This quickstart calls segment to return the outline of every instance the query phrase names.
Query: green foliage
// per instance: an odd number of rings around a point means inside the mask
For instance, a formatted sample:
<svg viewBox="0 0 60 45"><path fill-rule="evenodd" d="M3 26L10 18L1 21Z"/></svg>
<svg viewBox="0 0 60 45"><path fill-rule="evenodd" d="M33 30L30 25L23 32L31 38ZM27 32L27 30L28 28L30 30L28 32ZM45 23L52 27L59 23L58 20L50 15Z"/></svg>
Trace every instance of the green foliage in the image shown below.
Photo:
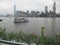
<svg viewBox="0 0 60 45"><path fill-rule="evenodd" d="M7 38L6 35L6 29L2 29L0 26L0 38L2 39L6 39Z"/></svg>
<svg viewBox="0 0 60 45"><path fill-rule="evenodd" d="M42 27L41 30L41 37L43 38L44 37L44 33L45 27Z"/></svg>
<svg viewBox="0 0 60 45"><path fill-rule="evenodd" d="M0 39L7 40L11 40L9 41L14 40L18 42L25 42L29 45L32 43L36 43L36 45L41 45L39 44L43 45L41 44L48 45L60 45L60 35L56 35L53 37L45 37L44 34L45 27L42 27L41 30L41 35L31 34L32 33L28 34L27 34L21 31L16 33L10 32L12 33L6 33L6 29L2 29L0 26Z"/></svg>
<svg viewBox="0 0 60 45"><path fill-rule="evenodd" d="M15 40L16 36L15 33L11 33L7 34L8 36L8 40Z"/></svg>

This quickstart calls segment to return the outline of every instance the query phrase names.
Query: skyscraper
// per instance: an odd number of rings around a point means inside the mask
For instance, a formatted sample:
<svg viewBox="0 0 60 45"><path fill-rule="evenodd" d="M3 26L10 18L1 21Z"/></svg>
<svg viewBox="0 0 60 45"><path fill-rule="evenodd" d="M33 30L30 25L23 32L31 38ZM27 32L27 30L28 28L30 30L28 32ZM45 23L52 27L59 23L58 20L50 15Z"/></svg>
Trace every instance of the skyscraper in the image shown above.
<svg viewBox="0 0 60 45"><path fill-rule="evenodd" d="M47 15L48 11L48 6L45 6L45 12Z"/></svg>
<svg viewBox="0 0 60 45"><path fill-rule="evenodd" d="M55 16L56 12L56 2L54 2L53 7L53 13Z"/></svg>
<svg viewBox="0 0 60 45"><path fill-rule="evenodd" d="M16 5L14 5L14 18L16 15Z"/></svg>

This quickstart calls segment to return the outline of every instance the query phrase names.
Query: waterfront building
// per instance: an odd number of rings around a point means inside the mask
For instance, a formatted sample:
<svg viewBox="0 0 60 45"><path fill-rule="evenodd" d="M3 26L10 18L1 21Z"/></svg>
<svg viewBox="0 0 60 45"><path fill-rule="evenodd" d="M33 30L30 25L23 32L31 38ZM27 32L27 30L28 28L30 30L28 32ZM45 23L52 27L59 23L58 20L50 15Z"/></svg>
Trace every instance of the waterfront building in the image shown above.
<svg viewBox="0 0 60 45"><path fill-rule="evenodd" d="M56 15L56 2L54 2L53 7L53 11L50 10L48 13L48 8L49 7L45 6L45 13L47 16L45 17L55 17Z"/></svg>
<svg viewBox="0 0 60 45"><path fill-rule="evenodd" d="M60 17L60 14L58 13L57 12L56 17Z"/></svg>
<svg viewBox="0 0 60 45"><path fill-rule="evenodd" d="M16 17L16 5L14 5L14 17Z"/></svg>
<svg viewBox="0 0 60 45"><path fill-rule="evenodd" d="M48 6L45 6L45 13L46 17L50 16L48 14Z"/></svg>
<svg viewBox="0 0 60 45"><path fill-rule="evenodd" d="M16 13L17 17L28 17L29 16L28 13L22 11L18 11L17 9Z"/></svg>
<svg viewBox="0 0 60 45"><path fill-rule="evenodd" d="M50 10L48 14L48 17L53 17L54 15L53 16L53 11Z"/></svg>
<svg viewBox="0 0 60 45"><path fill-rule="evenodd" d="M47 15L43 12L41 12L40 17L47 17Z"/></svg>
<svg viewBox="0 0 60 45"><path fill-rule="evenodd" d="M47 15L48 11L48 6L45 6L45 12Z"/></svg>
<svg viewBox="0 0 60 45"><path fill-rule="evenodd" d="M56 2L54 2L53 7L53 15L57 14L56 13Z"/></svg>
<svg viewBox="0 0 60 45"><path fill-rule="evenodd" d="M40 17L40 12L38 11L36 11L36 17Z"/></svg>
<svg viewBox="0 0 60 45"><path fill-rule="evenodd" d="M28 18L29 17L31 16L29 11L28 9L26 13L28 14Z"/></svg>
<svg viewBox="0 0 60 45"><path fill-rule="evenodd" d="M36 17L37 16L37 12L35 11L31 11L31 15L32 17Z"/></svg>
<svg viewBox="0 0 60 45"><path fill-rule="evenodd" d="M29 10L27 10L28 15L29 14Z"/></svg>
<svg viewBox="0 0 60 45"><path fill-rule="evenodd" d="M13 17L13 14L7 14L6 17Z"/></svg>

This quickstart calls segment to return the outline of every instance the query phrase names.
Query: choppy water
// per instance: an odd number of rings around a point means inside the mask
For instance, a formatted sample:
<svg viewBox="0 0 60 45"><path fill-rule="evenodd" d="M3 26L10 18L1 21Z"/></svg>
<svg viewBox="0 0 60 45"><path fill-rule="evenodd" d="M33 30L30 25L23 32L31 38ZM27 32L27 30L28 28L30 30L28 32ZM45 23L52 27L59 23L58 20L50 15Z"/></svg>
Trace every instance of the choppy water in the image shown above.
<svg viewBox="0 0 60 45"><path fill-rule="evenodd" d="M11 17L0 17L0 18L4 20L1 22L0 23L0 27L5 28L8 30L5 32L19 32L21 30L26 33L30 33L35 32L36 34L40 34L41 28L41 27L45 27L45 33L44 31L45 35L52 35L53 31L53 18L34 18L36 17L32 18L30 17L28 18L29 22L28 23L24 23L16 24L14 22L14 17L9 18ZM58 34L60 34L60 18L56 18L55 21L54 28L54 32Z"/></svg>

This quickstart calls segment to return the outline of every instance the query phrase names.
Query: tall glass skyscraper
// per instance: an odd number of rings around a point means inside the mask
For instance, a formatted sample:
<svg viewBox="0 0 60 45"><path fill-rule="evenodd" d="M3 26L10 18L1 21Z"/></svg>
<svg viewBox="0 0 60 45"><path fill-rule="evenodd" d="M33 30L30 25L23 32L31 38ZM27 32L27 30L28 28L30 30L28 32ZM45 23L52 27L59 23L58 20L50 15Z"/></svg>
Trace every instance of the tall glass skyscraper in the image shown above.
<svg viewBox="0 0 60 45"><path fill-rule="evenodd" d="M16 5L14 5L14 17L16 17Z"/></svg>
<svg viewBox="0 0 60 45"><path fill-rule="evenodd" d="M55 16L56 12L56 2L54 2L53 7L53 13Z"/></svg>

